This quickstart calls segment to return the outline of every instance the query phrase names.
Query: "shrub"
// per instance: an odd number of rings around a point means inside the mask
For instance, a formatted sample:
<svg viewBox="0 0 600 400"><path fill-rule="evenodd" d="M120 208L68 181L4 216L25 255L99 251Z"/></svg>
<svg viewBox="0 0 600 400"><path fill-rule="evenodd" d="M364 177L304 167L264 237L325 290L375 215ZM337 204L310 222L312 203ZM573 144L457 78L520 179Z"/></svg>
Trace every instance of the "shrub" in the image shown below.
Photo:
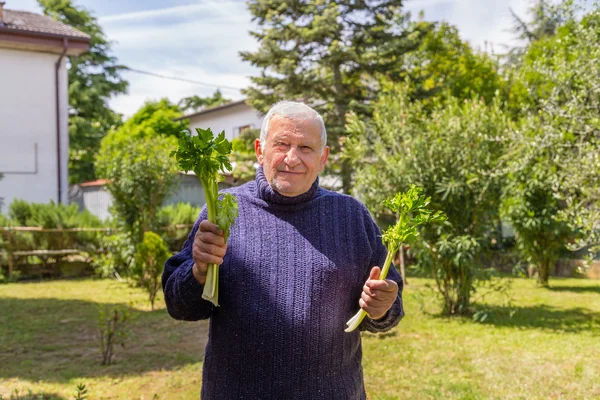
<svg viewBox="0 0 600 400"><path fill-rule="evenodd" d="M133 278L136 280L137 284L148 292L152 310L154 310L154 306L156 295L160 289L160 278L166 261L170 255L165 243L161 237L155 233L151 232L145 232L143 242L137 246L135 261L135 266L133 272Z"/></svg>

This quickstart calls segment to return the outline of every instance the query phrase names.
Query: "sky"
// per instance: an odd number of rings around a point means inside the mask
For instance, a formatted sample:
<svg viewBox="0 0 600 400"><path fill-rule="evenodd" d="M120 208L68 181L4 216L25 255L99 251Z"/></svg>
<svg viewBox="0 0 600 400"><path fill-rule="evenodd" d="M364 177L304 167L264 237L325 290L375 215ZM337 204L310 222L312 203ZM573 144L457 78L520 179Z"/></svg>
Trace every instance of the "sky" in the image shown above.
<svg viewBox="0 0 600 400"><path fill-rule="evenodd" d="M73 0L75 4L82 6L93 13L97 18L109 40L113 41L112 50L120 63L134 69L142 70L165 76L177 77L206 83L213 86L195 84L165 79L129 72L122 73L130 84L128 93L111 99L110 106L127 117L133 114L147 100L155 100L166 97L175 102L183 97L192 95L209 96L220 86L223 96L236 100L244 97L236 88L244 88L250 84L250 76L259 75L259 70L240 59L239 52L257 50L258 44L248 33L256 28L244 0ZM446 21L458 27L461 37L480 49L492 48L497 53L502 53L505 45L514 44L513 36L509 30L512 24L510 9L525 17L528 2L524 0L405 0L405 8L416 18L421 9L428 21ZM5 8L42 13L36 0L6 0Z"/></svg>

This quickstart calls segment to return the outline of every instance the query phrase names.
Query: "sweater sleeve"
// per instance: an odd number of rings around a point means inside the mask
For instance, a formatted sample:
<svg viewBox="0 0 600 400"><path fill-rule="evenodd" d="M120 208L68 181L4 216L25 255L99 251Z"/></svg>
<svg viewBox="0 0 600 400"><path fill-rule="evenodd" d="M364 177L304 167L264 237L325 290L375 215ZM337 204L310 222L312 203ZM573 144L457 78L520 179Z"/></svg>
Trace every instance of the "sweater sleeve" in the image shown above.
<svg viewBox="0 0 600 400"><path fill-rule="evenodd" d="M359 326L359 330L373 332L384 332L389 330L396 326L404 316L404 311L402 298L403 286L403 282L401 276L392 264L386 278L395 281L398 285L399 290L397 298L388 311L382 318L376 320L366 317ZM380 230L371 217L365 206L366 219L365 223L373 251L373 255L369 264L368 271L370 271L374 266L378 266L382 268L387 254L387 250L382 241Z"/></svg>
<svg viewBox="0 0 600 400"><path fill-rule="evenodd" d="M202 295L203 287L195 278L192 271L193 262L192 253L192 247L195 235L199 227L200 221L206 218L206 208L204 208L183 246L182 250L167 260L165 266L162 276L162 283L165 301L169 315L174 318L180 320L195 321L209 318L211 314L213 305L208 301L202 299Z"/></svg>

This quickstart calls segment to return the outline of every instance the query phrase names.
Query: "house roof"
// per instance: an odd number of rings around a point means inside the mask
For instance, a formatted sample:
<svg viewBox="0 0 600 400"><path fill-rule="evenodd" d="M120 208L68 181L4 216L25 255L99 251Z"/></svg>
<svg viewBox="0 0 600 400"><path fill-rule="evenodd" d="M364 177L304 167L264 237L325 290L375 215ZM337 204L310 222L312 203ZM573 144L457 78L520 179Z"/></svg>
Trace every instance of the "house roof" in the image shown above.
<svg viewBox="0 0 600 400"><path fill-rule="evenodd" d="M225 109L238 105L245 104L246 98L241 100L235 101L216 106L206 108L194 113L186 115L182 117L175 119L177 121L187 119L201 115L206 114Z"/></svg>
<svg viewBox="0 0 600 400"><path fill-rule="evenodd" d="M90 36L70 26L46 16L30 12L5 9L0 1L0 47L35 51L48 52L60 54L66 49L67 55L78 55L88 50L90 42Z"/></svg>
<svg viewBox="0 0 600 400"><path fill-rule="evenodd" d="M50 17L30 12L4 9L2 20L4 27L12 30L55 35L68 38L72 38L90 40L90 36L66 24L56 21Z"/></svg>
<svg viewBox="0 0 600 400"><path fill-rule="evenodd" d="M89 181L84 182L77 184L81 187L86 187L103 186L107 184L109 180L105 179L97 179L99 180Z"/></svg>

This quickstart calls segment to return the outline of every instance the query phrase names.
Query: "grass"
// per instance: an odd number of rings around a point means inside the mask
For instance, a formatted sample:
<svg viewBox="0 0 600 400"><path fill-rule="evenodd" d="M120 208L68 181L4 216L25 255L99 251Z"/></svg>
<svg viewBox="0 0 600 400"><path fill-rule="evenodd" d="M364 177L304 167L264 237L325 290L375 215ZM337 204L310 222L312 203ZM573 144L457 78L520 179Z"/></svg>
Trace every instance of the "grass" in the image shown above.
<svg viewBox="0 0 600 400"><path fill-rule="evenodd" d="M386 334L364 334L364 370L369 399L600 399L600 281L569 279L552 279L550 289L537 288L532 280L515 279L512 290L513 306L509 307L497 296L486 299L485 309L489 315L483 323L467 318L447 318L439 316L439 310L426 287L431 281L412 278L405 292L406 317L397 328ZM117 281L85 279L0 285L0 395L7 399L17 391L23 395L30 391L44 399L72 399L78 383L85 383L90 399L186 399L198 397L201 383L202 356L208 328L207 322L185 323L170 319L164 309L164 303L159 298L155 312L150 310L144 293ZM116 348L113 366L101 366L96 327L99 306L118 303L127 307L133 317L130 327L132 335L125 348Z"/></svg>

